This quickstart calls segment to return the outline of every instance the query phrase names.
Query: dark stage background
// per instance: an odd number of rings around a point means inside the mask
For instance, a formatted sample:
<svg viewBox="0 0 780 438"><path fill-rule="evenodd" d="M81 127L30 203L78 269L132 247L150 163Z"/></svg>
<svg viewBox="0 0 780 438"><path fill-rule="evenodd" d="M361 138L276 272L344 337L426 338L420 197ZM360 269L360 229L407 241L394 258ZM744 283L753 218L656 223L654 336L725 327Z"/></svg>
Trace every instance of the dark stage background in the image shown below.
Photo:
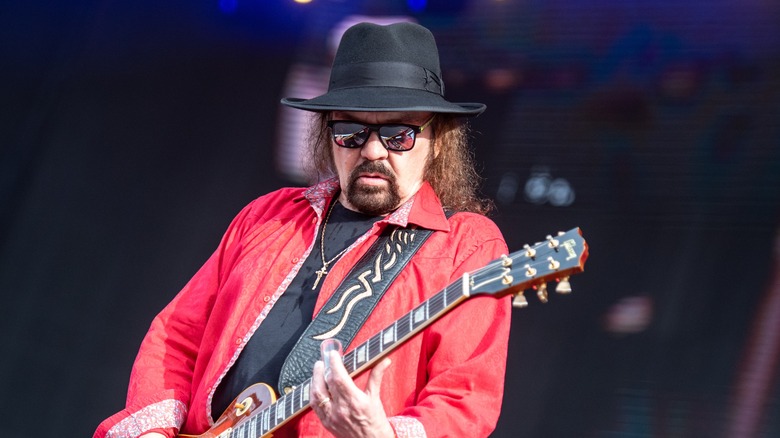
<svg viewBox="0 0 780 438"><path fill-rule="evenodd" d="M474 151L485 175L484 193L497 201L496 219L513 250L558 230L581 226L593 250L584 274L573 278L574 293L514 313L504 407L495 437L780 437L780 240L780 4L767 0L652 1L480 0L354 1L314 0L308 5L279 0L8 1L0 6L0 293L0 409L7 414L2 436L89 436L99 421L122 408L130 366L148 324L210 254L233 215L253 198L283 185L304 184L296 170L300 120L280 108L280 97L315 92L329 63L328 34L357 15L412 18L434 30L440 44L448 98L457 101L484 101L489 110L473 121Z"/></svg>

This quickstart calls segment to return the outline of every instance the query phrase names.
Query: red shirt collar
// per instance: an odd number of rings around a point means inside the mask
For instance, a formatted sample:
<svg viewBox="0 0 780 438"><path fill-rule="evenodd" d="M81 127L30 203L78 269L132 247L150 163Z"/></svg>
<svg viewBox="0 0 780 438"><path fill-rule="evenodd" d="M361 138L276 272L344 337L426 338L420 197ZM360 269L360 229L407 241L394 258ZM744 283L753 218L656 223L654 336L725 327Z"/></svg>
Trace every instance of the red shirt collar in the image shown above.
<svg viewBox="0 0 780 438"><path fill-rule="evenodd" d="M412 225L437 231L449 231L450 227L439 199L428 182L424 183L414 196L381 221L404 227ZM328 203L340 190L338 179L334 177L319 183L307 189L304 194L305 197L320 216Z"/></svg>

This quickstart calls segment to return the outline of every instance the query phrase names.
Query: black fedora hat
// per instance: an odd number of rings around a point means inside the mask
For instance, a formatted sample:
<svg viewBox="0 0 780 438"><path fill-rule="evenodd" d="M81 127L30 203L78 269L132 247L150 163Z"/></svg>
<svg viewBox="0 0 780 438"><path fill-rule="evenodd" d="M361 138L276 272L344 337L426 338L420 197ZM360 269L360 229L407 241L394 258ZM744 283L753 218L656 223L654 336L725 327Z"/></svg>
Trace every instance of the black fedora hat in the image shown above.
<svg viewBox="0 0 780 438"><path fill-rule="evenodd" d="M429 30L418 24L403 22L385 26L369 23L361 23L351 27L344 33L334 59L327 93L311 99L285 97L280 102L288 107L317 112L338 110L347 111L420 111L474 116L484 112L486 105L479 103L453 103L444 99L444 85L441 75L438 51L434 37Z"/></svg>

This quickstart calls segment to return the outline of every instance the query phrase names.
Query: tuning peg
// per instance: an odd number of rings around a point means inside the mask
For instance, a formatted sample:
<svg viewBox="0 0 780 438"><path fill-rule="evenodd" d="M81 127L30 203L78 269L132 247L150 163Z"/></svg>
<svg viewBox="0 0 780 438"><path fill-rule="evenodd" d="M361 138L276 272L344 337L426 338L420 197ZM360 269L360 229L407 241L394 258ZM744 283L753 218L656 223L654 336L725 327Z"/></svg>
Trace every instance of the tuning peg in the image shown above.
<svg viewBox="0 0 780 438"><path fill-rule="evenodd" d="M536 254L536 250L529 245L527 244L526 243L523 247L526 251L526 253L525 253L527 257L532 259L535 258Z"/></svg>
<svg viewBox="0 0 780 438"><path fill-rule="evenodd" d="M503 267L511 267L512 265L512 259L508 256L506 254L502 254L501 257L502 262L501 263Z"/></svg>
<svg viewBox="0 0 780 438"><path fill-rule="evenodd" d="M542 283L537 286L536 285L538 299L543 303L547 303L548 301L547 283Z"/></svg>
<svg viewBox="0 0 780 438"><path fill-rule="evenodd" d="M528 306L528 302L524 295L524 291L519 291L514 297L512 303L513 307L518 308L524 308Z"/></svg>
<svg viewBox="0 0 780 438"><path fill-rule="evenodd" d="M570 284L569 280L569 276L566 276L561 278L556 286L556 292L562 294L567 294L572 292L571 284Z"/></svg>

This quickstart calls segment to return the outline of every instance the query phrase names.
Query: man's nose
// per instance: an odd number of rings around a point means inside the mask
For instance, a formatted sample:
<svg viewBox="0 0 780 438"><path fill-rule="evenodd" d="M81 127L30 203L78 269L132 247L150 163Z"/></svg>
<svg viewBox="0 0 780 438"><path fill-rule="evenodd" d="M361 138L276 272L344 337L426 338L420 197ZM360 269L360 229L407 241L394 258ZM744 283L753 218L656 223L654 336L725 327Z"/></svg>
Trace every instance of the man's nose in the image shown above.
<svg viewBox="0 0 780 438"><path fill-rule="evenodd" d="M365 159L373 161L383 159L388 156L388 152L379 137L378 132L372 130L366 142L361 149L361 154Z"/></svg>

